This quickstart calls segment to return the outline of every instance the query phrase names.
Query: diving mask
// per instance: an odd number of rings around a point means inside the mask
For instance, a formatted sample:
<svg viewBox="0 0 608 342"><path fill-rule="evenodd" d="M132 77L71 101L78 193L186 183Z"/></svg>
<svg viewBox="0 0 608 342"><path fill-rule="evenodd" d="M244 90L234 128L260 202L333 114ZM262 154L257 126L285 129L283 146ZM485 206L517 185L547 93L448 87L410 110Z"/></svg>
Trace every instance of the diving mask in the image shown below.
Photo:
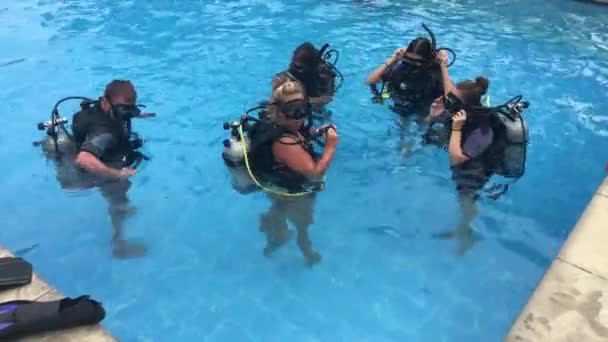
<svg viewBox="0 0 608 342"><path fill-rule="evenodd" d="M145 107L142 105L128 105L121 104L117 105L111 105L113 111L116 117L122 119L122 120L126 120L130 119L134 117L139 117L142 113L140 108L138 107Z"/></svg>
<svg viewBox="0 0 608 342"><path fill-rule="evenodd" d="M278 106L280 111L289 119L298 120L303 119L309 116L312 112L310 104L307 100L303 99L298 99L290 101L283 103L279 102L274 104Z"/></svg>
<svg viewBox="0 0 608 342"><path fill-rule="evenodd" d="M425 63L425 61L421 59L412 58L405 55L404 55L402 59L402 62L406 65L413 68L420 68L424 67L427 63Z"/></svg>
<svg viewBox="0 0 608 342"><path fill-rule="evenodd" d="M464 104L463 101L454 94L450 92L445 96L443 98L444 108L453 114L459 111L464 108Z"/></svg>

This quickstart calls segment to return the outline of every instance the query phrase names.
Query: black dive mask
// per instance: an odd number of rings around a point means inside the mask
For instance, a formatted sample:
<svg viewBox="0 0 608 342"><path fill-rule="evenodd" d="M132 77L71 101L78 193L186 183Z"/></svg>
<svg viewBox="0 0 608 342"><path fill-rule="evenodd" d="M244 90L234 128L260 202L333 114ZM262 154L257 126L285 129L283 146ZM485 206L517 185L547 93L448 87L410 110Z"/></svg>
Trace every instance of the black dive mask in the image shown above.
<svg viewBox="0 0 608 342"><path fill-rule="evenodd" d="M300 65L293 63L291 63L289 67L289 71L297 77L301 79L307 79L305 80L311 79L314 77L317 70L317 66L305 65Z"/></svg>
<svg viewBox="0 0 608 342"><path fill-rule="evenodd" d="M301 99L297 99L284 103L279 102L275 103L279 108L280 111L289 119L298 120L303 119L307 117L311 114L311 108L310 104L307 100Z"/></svg>
<svg viewBox="0 0 608 342"><path fill-rule="evenodd" d="M450 92L445 96L443 97L443 101L445 109L449 111L450 113L454 114L464 108L464 104L461 99L451 92Z"/></svg>
<svg viewBox="0 0 608 342"><path fill-rule="evenodd" d="M423 60L417 59L406 57L408 56L404 56L402 59L403 63L407 66L414 69L422 69L428 64Z"/></svg>
<svg viewBox="0 0 608 342"><path fill-rule="evenodd" d="M121 104L119 105L111 105L112 110L115 116L120 119L125 121L135 117L139 117L141 114L141 109L138 107L146 107L142 105L125 105Z"/></svg>

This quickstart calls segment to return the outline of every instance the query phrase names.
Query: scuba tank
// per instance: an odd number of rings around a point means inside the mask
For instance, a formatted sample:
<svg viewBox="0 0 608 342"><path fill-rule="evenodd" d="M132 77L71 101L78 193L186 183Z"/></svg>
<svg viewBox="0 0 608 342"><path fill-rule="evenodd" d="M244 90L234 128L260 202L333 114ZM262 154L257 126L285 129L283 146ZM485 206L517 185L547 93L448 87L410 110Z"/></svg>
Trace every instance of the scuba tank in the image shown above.
<svg viewBox="0 0 608 342"><path fill-rule="evenodd" d="M228 138L222 141L224 148L222 153L222 157L228 169L233 189L242 194L247 194L258 191L258 187L251 177L245 160L246 156L251 150L251 141L245 134L253 127L248 121L259 121L248 114L254 110L264 108L264 106L258 106L247 111L239 120L232 122L227 122L223 124L224 130L230 130L230 134ZM243 134L241 137L241 131Z"/></svg>
<svg viewBox="0 0 608 342"><path fill-rule="evenodd" d="M250 139L244 134L252 128L248 121L255 120L247 114L252 110L260 108L258 107L250 110L242 117L238 121L230 122L225 122L223 125L224 130L230 130L230 135L227 139L223 140L224 149L222 153L222 157L227 165L227 166L232 167L245 166L245 153L250 151L251 147ZM240 129L242 129L243 135L241 136Z"/></svg>
<svg viewBox="0 0 608 342"><path fill-rule="evenodd" d="M54 137L48 135L43 138L37 142L40 146L45 155L50 159L59 158L63 155L75 156L77 151L76 146L65 132L59 131L60 132L55 132L56 136Z"/></svg>
<svg viewBox="0 0 608 342"><path fill-rule="evenodd" d="M521 114L530 104L520 98L514 102L510 101L502 108L497 111L503 130L503 136L502 157L496 166L496 173L507 178L518 178L522 176L525 171L528 137L528 126Z"/></svg>
<svg viewBox="0 0 608 342"><path fill-rule="evenodd" d="M244 166L244 158L245 148L249 152L250 146L250 141L246 136L244 142L237 136L232 135L228 139L223 140L224 149L222 153L222 157L229 167Z"/></svg>

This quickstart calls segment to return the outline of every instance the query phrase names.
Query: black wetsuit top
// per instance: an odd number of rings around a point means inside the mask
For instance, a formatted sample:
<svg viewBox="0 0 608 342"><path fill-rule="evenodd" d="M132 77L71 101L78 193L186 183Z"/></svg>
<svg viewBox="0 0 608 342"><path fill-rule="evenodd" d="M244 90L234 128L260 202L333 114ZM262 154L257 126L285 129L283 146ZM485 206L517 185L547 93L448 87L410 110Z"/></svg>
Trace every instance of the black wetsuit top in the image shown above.
<svg viewBox="0 0 608 342"><path fill-rule="evenodd" d="M311 181L305 176L290 169L285 165L275 160L272 150L273 144L283 137L293 137L300 141L294 144L300 144L315 160L319 156L315 153L311 142L307 140L302 141L292 133L281 127L274 124L267 120L262 120L253 127L249 134L251 141L251 147L250 160L252 167L252 171L256 177L265 182L281 187L292 193L299 192L305 192L318 187L317 183Z"/></svg>
<svg viewBox="0 0 608 342"><path fill-rule="evenodd" d="M387 72L382 76L382 80L387 82L388 90L394 103L394 110L402 114L406 114L415 113L421 116L427 115L432 101L444 94L443 83L440 66L433 65L430 69L413 74L408 74L407 66L397 61L388 67Z"/></svg>
<svg viewBox="0 0 608 342"><path fill-rule="evenodd" d="M130 120L117 120L110 117L109 114L105 113L97 106L80 111L73 116L73 121L72 129L79 151L85 151L94 155L105 164L110 167L118 169L128 166L133 163L135 156L130 140L131 132L131 124Z"/></svg>

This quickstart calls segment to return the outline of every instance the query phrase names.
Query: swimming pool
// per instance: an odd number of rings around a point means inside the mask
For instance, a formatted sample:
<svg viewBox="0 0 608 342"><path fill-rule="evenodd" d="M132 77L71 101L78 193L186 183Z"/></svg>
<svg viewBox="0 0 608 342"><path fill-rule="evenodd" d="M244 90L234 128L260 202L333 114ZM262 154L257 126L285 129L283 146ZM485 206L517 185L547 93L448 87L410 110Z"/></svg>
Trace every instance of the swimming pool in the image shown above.
<svg viewBox="0 0 608 342"><path fill-rule="evenodd" d="M0 242L33 262L38 272L67 295L91 294L102 301L108 313L104 323L118 338L128 341L501 341L603 176L608 104L608 30L604 20L608 8L575 1L425 1L337 1L323 5L311 0L287 1L79 1L67 2L23 0L0 5L0 18L6 27L0 31L0 63L4 128L0 133L0 161L4 168L0 209L3 220ZM455 242L435 239L436 234L455 227L460 216L444 152L432 148L418 149L408 158L400 157L400 131L389 109L372 104L363 79L397 47L423 32L419 22L425 22L436 32L440 45L454 48L459 58L450 71L456 80L483 74L491 78L490 94L495 104L521 92L532 104L526 113L531 138L526 175L498 202L483 201L474 226L478 243L463 257L454 256ZM328 187L319 197L310 236L324 260L311 270L305 266L294 240L268 259L261 255L266 240L257 227L260 214L266 210L269 200L261 193L244 196L233 191L220 154L226 133L220 126L269 94L271 76L286 67L293 48L306 39L318 45L328 42L342 54L338 65L346 82L331 107L342 140L327 177ZM110 254L110 224L105 202L97 192L64 193L57 184L53 167L30 142L41 137L34 124L45 119L56 100L69 95L99 96L105 83L113 78L132 78L141 102L160 115L154 120L136 122L136 130L149 139L145 149L154 157L133 181L130 197L139 211L128 223L127 238L145 243L150 248L145 258L115 261ZM69 105L61 113L71 115Z"/></svg>

